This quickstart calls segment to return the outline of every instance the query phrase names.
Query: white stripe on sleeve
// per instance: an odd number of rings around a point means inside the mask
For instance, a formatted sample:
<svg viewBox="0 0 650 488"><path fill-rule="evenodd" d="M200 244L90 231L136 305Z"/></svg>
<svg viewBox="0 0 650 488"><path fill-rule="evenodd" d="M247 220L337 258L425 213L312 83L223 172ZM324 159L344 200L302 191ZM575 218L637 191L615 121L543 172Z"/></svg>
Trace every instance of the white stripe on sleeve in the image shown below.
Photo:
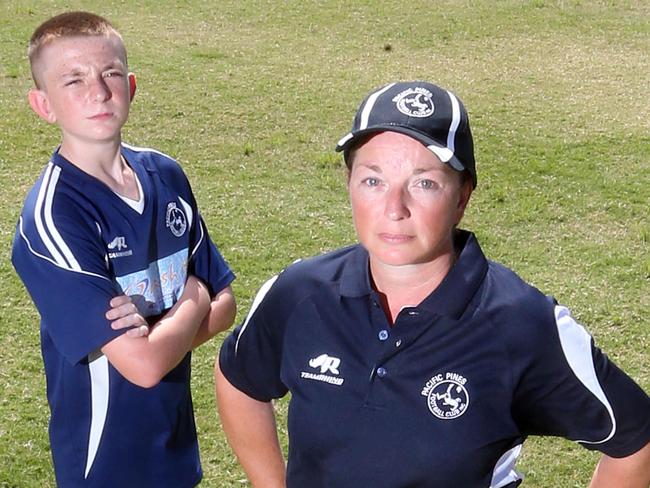
<svg viewBox="0 0 650 488"><path fill-rule="evenodd" d="M569 310L562 306L556 306L554 311L561 344L565 356L571 368L576 376L585 386L603 405L609 414L612 424L611 432L601 440L577 440L577 442L592 444L604 443L613 437L616 431L616 422L612 408L598 380L593 361L591 343L591 337L587 331L571 317Z"/></svg>
<svg viewBox="0 0 650 488"><path fill-rule="evenodd" d="M275 275L270 279L262 285L262 286L255 297L252 305L250 310L240 331L235 345L235 354L237 354L239 342L247 327L249 323L250 319L263 300L270 289L277 279L279 275Z"/></svg>
<svg viewBox="0 0 650 488"><path fill-rule="evenodd" d="M59 232L54 223L52 215L52 206L54 194L61 170L59 167L55 167L49 183L46 197L44 214L47 228L55 242L65 257L68 263L70 268L76 271L80 271L81 267Z"/></svg>
<svg viewBox="0 0 650 488"><path fill-rule="evenodd" d="M52 163L49 163L45 171L35 204L34 213L35 224L40 238L56 263L58 265L65 268L69 267L67 262L51 240L45 229L43 222L43 206L51 179L53 167Z"/></svg>

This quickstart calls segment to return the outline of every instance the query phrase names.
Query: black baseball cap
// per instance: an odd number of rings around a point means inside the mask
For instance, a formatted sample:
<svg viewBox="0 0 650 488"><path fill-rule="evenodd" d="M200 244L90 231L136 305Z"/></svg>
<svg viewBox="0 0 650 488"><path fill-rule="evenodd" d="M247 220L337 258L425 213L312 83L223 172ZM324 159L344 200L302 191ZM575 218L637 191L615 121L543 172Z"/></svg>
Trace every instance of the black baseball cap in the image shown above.
<svg viewBox="0 0 650 488"><path fill-rule="evenodd" d="M472 177L473 187L477 184L473 144L468 115L463 103L453 93L436 85L422 81L389 83L368 94L361 104L353 120L352 130L337 143L336 152L344 151L344 157L348 162L349 150L370 134L385 131L392 131L407 135L421 142L443 162L448 164L457 171L468 171Z"/></svg>

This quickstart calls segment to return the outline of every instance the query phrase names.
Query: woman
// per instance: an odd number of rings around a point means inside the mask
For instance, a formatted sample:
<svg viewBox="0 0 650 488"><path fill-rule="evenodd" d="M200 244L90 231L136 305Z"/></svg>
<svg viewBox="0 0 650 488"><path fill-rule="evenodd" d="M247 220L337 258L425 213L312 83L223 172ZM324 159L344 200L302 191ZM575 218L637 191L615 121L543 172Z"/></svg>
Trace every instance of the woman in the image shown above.
<svg viewBox="0 0 650 488"><path fill-rule="evenodd" d="M353 218L360 244L296 263L262 286L244 323L224 342L215 371L219 409L226 434L254 487L332 487L515 487L523 478L514 468L523 442L530 434L561 435L604 453L591 486L647 487L650 477L650 398L594 346L590 336L571 317L568 311L500 265L486 260L473 234L457 229L477 179L467 112L454 94L424 81L388 84L367 96L354 119L352 130L336 147L345 154ZM277 437L271 400L292 392L288 421L289 451L286 472Z"/></svg>

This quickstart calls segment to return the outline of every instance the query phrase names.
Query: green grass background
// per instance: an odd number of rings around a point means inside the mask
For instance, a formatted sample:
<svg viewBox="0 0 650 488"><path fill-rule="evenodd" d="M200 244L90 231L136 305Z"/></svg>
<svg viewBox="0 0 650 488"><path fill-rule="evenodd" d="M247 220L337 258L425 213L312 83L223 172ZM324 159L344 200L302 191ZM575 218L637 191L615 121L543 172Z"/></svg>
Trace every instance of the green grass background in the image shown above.
<svg viewBox="0 0 650 488"><path fill-rule="evenodd" d="M66 10L86 9L109 17L122 32L140 85L123 138L130 143L158 148L177 157L189 176L213 238L238 275L235 285L241 322L255 292L262 282L292 261L354 241L341 158L332 151L337 139L347 132L358 103L370 89L396 79L427 79L456 91L469 109L475 141L479 180L463 225L478 234L486 253L571 308L607 353L648 391L649 387L650 231L648 212L650 201L650 7L646 1L480 1L197 1L56 1L4 0L0 6L0 273L3 294L0 298L0 487L54 486L47 436L48 412L39 346L38 316L10 264L11 243L22 200L59 140L58 132L31 113L25 98L31 85L25 53L30 34L43 19ZM206 487L246 486L245 479L224 439L214 405L212 365L222 337L195 352L193 386ZM586 487L597 455L565 440L542 438L527 441L520 465L527 487ZM277 404L281 419L286 410L285 399ZM285 423L280 420L281 439L286 443Z"/></svg>

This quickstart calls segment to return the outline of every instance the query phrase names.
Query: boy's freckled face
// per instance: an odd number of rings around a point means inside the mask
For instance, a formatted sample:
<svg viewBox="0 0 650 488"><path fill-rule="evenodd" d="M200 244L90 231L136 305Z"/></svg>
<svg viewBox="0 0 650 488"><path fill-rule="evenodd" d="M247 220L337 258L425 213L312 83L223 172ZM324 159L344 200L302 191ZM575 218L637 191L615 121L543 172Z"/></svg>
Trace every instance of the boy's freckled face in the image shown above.
<svg viewBox="0 0 650 488"><path fill-rule="evenodd" d="M50 113L48 121L58 123L63 133L63 143L92 143L119 139L121 129L128 117L130 102L130 96L125 51L120 39L114 37L84 36L56 40L45 47L39 57L38 76L42 90L46 97Z"/></svg>

